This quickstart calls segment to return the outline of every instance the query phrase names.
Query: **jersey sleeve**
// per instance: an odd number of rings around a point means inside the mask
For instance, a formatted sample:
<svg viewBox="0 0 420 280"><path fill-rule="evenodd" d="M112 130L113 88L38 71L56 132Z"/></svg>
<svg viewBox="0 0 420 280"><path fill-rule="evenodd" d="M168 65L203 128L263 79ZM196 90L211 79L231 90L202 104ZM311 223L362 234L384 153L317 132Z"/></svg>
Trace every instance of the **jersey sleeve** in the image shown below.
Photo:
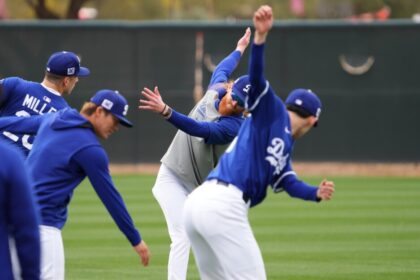
<svg viewBox="0 0 420 280"><path fill-rule="evenodd" d="M293 171L290 160L289 160L284 168L282 173L276 180L276 181L272 186L274 192L286 191L291 197L298 198L305 200L314 201L319 201L317 197L317 192L318 188L307 184L300 180L298 178L295 172Z"/></svg>
<svg viewBox="0 0 420 280"><path fill-rule="evenodd" d="M232 73L236 68L240 60L241 56L240 50L239 52L235 50L220 62L215 69L212 75L209 85L209 87L214 84L218 83L222 83L228 81L229 78Z"/></svg>
<svg viewBox="0 0 420 280"><path fill-rule="evenodd" d="M249 77L251 85L251 88L248 96L246 102L247 109L252 112L258 105L260 100L263 96L267 94L269 87L269 83L265 80L263 70L264 72L264 56L263 58L264 50L264 44L258 45L253 44L251 49L251 53L249 65Z"/></svg>
<svg viewBox="0 0 420 280"><path fill-rule="evenodd" d="M121 196L115 187L109 172L108 165L108 158L102 147L96 146L90 146L80 151L74 155L73 160L84 170L90 181L95 191L119 228L130 242L132 246L138 245L141 241L141 235L135 227L131 217L125 205Z"/></svg>
<svg viewBox="0 0 420 280"><path fill-rule="evenodd" d="M0 131L6 130L12 133L20 133L29 134L33 135L36 134L42 122L49 116L47 115L35 115L37 116L25 117L17 117L13 116L9 117L0 117Z"/></svg>
<svg viewBox="0 0 420 280"><path fill-rule="evenodd" d="M297 198L299 198L303 200L314 201L318 202L320 201L317 197L317 192L318 188L313 186L311 186L300 180L298 180L296 176L287 176L283 181L284 188L287 193L292 197Z"/></svg>
<svg viewBox="0 0 420 280"><path fill-rule="evenodd" d="M224 145L230 143L237 135L242 123L245 119L241 117L220 117L217 121L208 123L210 133L209 137L205 139L205 143L207 144Z"/></svg>
<svg viewBox="0 0 420 280"><path fill-rule="evenodd" d="M246 109L251 112L254 121L258 123L258 127L264 127L269 125L275 121L280 116L279 112L285 109L279 97L276 96L268 81L264 77L264 44L260 45L253 44L252 46L249 67L249 75L251 84L251 88L248 96L246 100Z"/></svg>
<svg viewBox="0 0 420 280"><path fill-rule="evenodd" d="M40 271L40 252L39 217L38 210L30 187L28 178L24 170L23 159L17 154L7 157L7 161L9 168L8 176L12 180L7 184L9 187L9 200L8 207L9 219L11 222L12 237L13 235L15 242L23 279L38 279Z"/></svg>
<svg viewBox="0 0 420 280"><path fill-rule="evenodd" d="M192 136L198 137L206 139L210 136L210 132L209 123L207 122L203 122L197 121L189 117L174 110L172 110L172 112L171 116L167 121L169 122L177 128L188 134Z"/></svg>

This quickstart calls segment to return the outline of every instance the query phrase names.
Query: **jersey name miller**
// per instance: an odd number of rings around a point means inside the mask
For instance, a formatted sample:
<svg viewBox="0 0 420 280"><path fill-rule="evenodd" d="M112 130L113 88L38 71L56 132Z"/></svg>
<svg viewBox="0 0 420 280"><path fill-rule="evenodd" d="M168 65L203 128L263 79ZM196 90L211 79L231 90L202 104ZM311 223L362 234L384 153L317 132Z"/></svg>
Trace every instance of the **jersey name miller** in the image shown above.
<svg viewBox="0 0 420 280"><path fill-rule="evenodd" d="M268 155L264 158L274 167L274 170L273 175L279 175L285 166L286 165L289 154L283 155L285 145L283 140L277 137L272 139L271 144L271 145L267 147L267 151Z"/></svg>
<svg viewBox="0 0 420 280"><path fill-rule="evenodd" d="M27 108L33 111L38 114L42 115L46 113L56 112L58 110L50 106L47 110L48 103L44 102L41 100L27 93L23 101L22 106ZM48 98L43 100L48 101Z"/></svg>

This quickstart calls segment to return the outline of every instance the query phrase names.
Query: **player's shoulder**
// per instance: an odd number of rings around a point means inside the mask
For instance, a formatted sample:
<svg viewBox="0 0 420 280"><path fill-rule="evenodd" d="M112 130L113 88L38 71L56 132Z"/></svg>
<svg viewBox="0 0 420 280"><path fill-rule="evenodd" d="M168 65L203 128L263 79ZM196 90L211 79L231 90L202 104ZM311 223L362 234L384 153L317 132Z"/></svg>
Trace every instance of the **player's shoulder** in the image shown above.
<svg viewBox="0 0 420 280"><path fill-rule="evenodd" d="M8 90L10 91L22 89L27 89L28 87L39 86L39 83L37 83L30 81L24 79L20 77L6 77L8 78L4 78L1 83L3 87L6 91Z"/></svg>

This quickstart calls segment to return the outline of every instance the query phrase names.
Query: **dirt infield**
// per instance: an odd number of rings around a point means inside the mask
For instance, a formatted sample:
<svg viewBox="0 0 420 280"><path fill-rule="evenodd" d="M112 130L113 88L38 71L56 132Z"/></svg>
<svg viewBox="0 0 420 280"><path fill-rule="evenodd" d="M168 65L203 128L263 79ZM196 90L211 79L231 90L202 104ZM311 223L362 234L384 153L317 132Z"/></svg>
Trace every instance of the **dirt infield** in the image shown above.
<svg viewBox="0 0 420 280"><path fill-rule="evenodd" d="M319 162L315 163L299 162L294 162L293 165L295 170L299 175L306 176L385 176L420 177L420 163L401 163L397 164L379 163L351 163L329 162ZM153 175L157 174L159 168L159 164L111 164L110 167L111 173L116 174L149 174Z"/></svg>

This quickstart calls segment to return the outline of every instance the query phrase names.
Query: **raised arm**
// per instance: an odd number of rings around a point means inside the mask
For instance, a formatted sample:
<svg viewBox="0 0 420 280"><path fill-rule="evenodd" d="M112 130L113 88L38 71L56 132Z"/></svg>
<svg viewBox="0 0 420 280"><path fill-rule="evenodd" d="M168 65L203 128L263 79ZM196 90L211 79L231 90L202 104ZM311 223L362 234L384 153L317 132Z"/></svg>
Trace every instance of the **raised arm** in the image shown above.
<svg viewBox="0 0 420 280"><path fill-rule="evenodd" d="M210 86L214 84L228 81L229 77L236 68L238 64L241 57L248 46L250 42L251 33L251 29L247 28L243 36L238 40L237 45L235 51L234 51L220 62L215 69L212 75L209 85Z"/></svg>
<svg viewBox="0 0 420 280"><path fill-rule="evenodd" d="M260 7L254 14L253 20L255 29L254 39L249 63L249 73L251 85L251 90L249 94L249 100L248 102L249 108L252 112L253 107L258 104L256 101L258 97L262 95L267 86L266 81L264 77L264 44L266 40L267 35L269 31L272 27L273 21L273 17L271 7L265 5Z"/></svg>

